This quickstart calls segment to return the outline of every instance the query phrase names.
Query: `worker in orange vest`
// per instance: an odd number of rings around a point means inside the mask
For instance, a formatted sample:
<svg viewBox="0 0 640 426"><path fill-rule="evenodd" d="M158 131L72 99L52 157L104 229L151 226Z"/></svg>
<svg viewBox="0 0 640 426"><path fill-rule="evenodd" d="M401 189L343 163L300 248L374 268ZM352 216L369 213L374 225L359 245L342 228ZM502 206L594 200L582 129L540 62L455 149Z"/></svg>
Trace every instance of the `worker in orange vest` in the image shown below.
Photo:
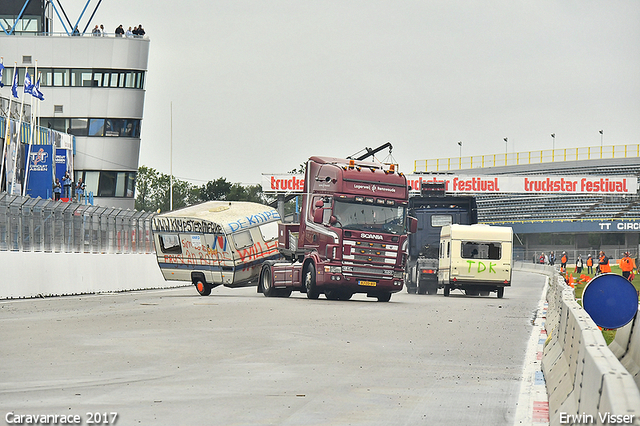
<svg viewBox="0 0 640 426"><path fill-rule="evenodd" d="M609 264L609 259L604 252L605 251L600 251L599 264L599 272L602 273L609 273L611 272L611 268Z"/></svg>
<svg viewBox="0 0 640 426"><path fill-rule="evenodd" d="M594 273L593 272L593 259L591 255L592 254L589 254L586 263L587 269L587 273L590 274Z"/></svg>
<svg viewBox="0 0 640 426"><path fill-rule="evenodd" d="M630 281L630 277L631 273L635 267L635 262L634 260L630 258L630 256L629 252L625 252L623 257L620 261L620 269L621 267L623 277Z"/></svg>
<svg viewBox="0 0 640 426"><path fill-rule="evenodd" d="M567 252L563 252L561 259L561 270L562 272L566 272L566 265L568 261L568 257L566 253Z"/></svg>

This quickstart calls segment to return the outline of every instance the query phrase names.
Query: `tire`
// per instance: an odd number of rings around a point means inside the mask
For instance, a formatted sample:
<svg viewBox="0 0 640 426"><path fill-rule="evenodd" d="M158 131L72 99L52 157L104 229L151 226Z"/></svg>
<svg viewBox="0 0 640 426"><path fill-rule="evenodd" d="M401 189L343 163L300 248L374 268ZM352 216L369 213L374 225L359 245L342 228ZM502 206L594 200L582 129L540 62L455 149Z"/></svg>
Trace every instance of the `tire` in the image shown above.
<svg viewBox="0 0 640 426"><path fill-rule="evenodd" d="M343 301L347 301L350 300L353 295L353 293L348 291L343 291L345 292L341 292L339 296L339 300Z"/></svg>
<svg viewBox="0 0 640 426"><path fill-rule="evenodd" d="M416 287L413 287L407 284L406 286L407 290L407 293L412 294L416 294Z"/></svg>
<svg viewBox="0 0 640 426"><path fill-rule="evenodd" d="M427 293L429 295L433 295L437 294L438 287L436 286L430 286L429 288L428 286Z"/></svg>
<svg viewBox="0 0 640 426"><path fill-rule="evenodd" d="M504 292L504 287L501 287L497 289L497 298L503 298Z"/></svg>
<svg viewBox="0 0 640 426"><path fill-rule="evenodd" d="M444 288L444 295L445 297L449 297L450 293L450 289L451 290L449 286L447 285L445 285Z"/></svg>
<svg viewBox="0 0 640 426"><path fill-rule="evenodd" d="M206 282L203 278L194 278L193 282L196 288L196 289L201 296L209 296L211 292L212 288L212 286Z"/></svg>
<svg viewBox="0 0 640 426"><path fill-rule="evenodd" d="M287 298L291 295L292 291L291 289L275 289L275 297L286 298Z"/></svg>
<svg viewBox="0 0 640 426"><path fill-rule="evenodd" d="M332 290L325 290L325 296L327 300L340 300L340 298L339 291L334 289Z"/></svg>
<svg viewBox="0 0 640 426"><path fill-rule="evenodd" d="M389 302L391 297L391 293L382 293L377 296L378 303L379 302Z"/></svg>
<svg viewBox="0 0 640 426"><path fill-rule="evenodd" d="M319 298L320 293L317 288L316 283L316 272L315 267L313 263L309 263L305 270L305 276L304 274L306 292L307 294L307 298L314 300Z"/></svg>
<svg viewBox="0 0 640 426"><path fill-rule="evenodd" d="M425 285L419 284L418 283L417 289L417 293L421 295L423 295L427 293L427 287Z"/></svg>
<svg viewBox="0 0 640 426"><path fill-rule="evenodd" d="M266 297L271 297L275 296L275 291L272 280L271 269L269 265L264 265L261 272L260 277L260 284L262 293Z"/></svg>

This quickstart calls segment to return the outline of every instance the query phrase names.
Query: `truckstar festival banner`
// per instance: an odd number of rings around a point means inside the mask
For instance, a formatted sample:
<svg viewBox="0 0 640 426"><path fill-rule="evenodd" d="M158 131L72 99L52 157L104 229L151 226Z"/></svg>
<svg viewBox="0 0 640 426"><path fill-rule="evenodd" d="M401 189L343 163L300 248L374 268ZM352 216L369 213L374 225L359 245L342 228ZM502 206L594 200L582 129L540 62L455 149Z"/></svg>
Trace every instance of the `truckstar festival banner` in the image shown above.
<svg viewBox="0 0 640 426"><path fill-rule="evenodd" d="M636 176L630 176L560 175L462 175L423 174L419 175L407 175L407 181L412 193L420 192L421 182L445 182L446 192L451 193L468 194L491 193L538 193L612 195L634 194L638 193L638 182ZM262 174L262 187L264 192L273 193L302 193L304 189L304 175L298 174Z"/></svg>

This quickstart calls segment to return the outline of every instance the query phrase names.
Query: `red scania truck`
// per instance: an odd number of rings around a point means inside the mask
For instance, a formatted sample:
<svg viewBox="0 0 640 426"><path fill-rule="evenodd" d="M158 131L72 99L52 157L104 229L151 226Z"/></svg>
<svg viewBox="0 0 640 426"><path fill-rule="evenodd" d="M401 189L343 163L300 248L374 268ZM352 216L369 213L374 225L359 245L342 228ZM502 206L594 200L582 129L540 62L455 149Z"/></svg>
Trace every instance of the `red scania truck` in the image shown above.
<svg viewBox="0 0 640 426"><path fill-rule="evenodd" d="M295 290L306 294L309 299L317 299L322 292L329 300L349 300L354 293L364 293L383 302L389 301L392 294L403 289L403 275L407 253L407 236L408 228L415 230L417 223L415 219L407 217L408 190L406 177L391 165L386 169L381 164L356 160L321 157L312 157L307 161L300 219L300 223L279 223L278 249L287 261L267 261L263 264L259 280L258 291L267 296L287 297Z"/></svg>

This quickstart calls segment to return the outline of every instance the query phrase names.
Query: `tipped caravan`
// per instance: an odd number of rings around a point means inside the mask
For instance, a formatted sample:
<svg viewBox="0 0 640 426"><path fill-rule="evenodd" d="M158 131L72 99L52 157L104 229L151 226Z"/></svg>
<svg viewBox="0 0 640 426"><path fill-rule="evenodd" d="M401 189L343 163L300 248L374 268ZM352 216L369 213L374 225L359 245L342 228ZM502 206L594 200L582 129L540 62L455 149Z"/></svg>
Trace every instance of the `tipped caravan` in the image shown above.
<svg viewBox="0 0 640 426"><path fill-rule="evenodd" d="M210 201L204 203L165 213L154 217L152 226L158 264L166 280L186 281L193 283L199 293L204 296L209 295L212 288L221 285L229 287L243 287L256 285L263 261L281 258L278 249L278 226L280 219L278 212L269 206L248 202L238 202Z"/></svg>

